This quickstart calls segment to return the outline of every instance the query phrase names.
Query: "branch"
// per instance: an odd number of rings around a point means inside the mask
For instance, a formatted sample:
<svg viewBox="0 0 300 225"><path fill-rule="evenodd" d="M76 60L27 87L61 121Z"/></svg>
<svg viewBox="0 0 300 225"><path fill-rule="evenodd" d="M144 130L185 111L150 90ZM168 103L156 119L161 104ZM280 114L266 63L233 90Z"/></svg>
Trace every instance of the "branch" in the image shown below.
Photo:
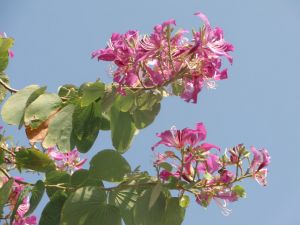
<svg viewBox="0 0 300 225"><path fill-rule="evenodd" d="M0 85L1 85L6 89L12 93L14 93L18 92L18 90L11 87L1 79L0 80Z"/></svg>

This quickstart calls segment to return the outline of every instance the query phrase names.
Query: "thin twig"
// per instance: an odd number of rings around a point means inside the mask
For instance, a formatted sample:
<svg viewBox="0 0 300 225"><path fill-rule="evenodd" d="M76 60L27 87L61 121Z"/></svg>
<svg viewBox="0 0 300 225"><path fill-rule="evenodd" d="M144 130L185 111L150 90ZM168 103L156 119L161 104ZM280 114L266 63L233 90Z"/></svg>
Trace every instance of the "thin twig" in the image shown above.
<svg viewBox="0 0 300 225"><path fill-rule="evenodd" d="M18 90L11 87L1 79L0 80L0 84L6 89L12 93L14 93L18 92Z"/></svg>

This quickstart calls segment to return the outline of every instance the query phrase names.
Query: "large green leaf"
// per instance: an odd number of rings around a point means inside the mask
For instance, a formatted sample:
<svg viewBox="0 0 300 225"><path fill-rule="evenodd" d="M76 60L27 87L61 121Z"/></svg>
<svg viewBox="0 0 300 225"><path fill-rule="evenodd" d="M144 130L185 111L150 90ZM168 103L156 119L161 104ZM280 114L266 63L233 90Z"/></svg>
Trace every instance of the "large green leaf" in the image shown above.
<svg viewBox="0 0 300 225"><path fill-rule="evenodd" d="M159 197L163 189L163 185L162 187L161 183L157 183L152 190L149 203L149 208L153 208L152 207L155 203Z"/></svg>
<svg viewBox="0 0 300 225"><path fill-rule="evenodd" d="M87 106L103 96L105 87L104 83L100 82L101 81L97 81L93 83L92 82L86 83L82 85L81 86L79 90L82 95L81 100L81 106Z"/></svg>
<svg viewBox="0 0 300 225"><path fill-rule="evenodd" d="M116 98L114 104L115 107L119 109L119 110L123 112L127 112L133 107L135 99L135 97L133 93L129 91L127 91L127 94L125 96L119 95Z"/></svg>
<svg viewBox="0 0 300 225"><path fill-rule="evenodd" d="M126 174L131 172L131 169L129 164L118 152L114 150L107 149L102 151L101 151L94 156L90 162L90 173L92 177L98 178L102 180L114 182L118 182L123 180L123 179Z"/></svg>
<svg viewBox="0 0 300 225"><path fill-rule="evenodd" d="M133 117L135 126L139 129L142 129L146 127L152 123L156 117L160 110L160 103L158 103L154 105L151 110L137 110L133 112Z"/></svg>
<svg viewBox="0 0 300 225"><path fill-rule="evenodd" d="M65 204L62 212L61 225L121 225L121 218L120 213L118 208L112 205L105 204L106 199L106 195L104 191L96 187L84 187L77 190L69 196Z"/></svg>
<svg viewBox="0 0 300 225"><path fill-rule="evenodd" d="M119 190L115 189L117 190L112 190L109 194L109 204L114 205L121 209L130 209L134 207L138 197L139 196L136 190L134 189L129 189Z"/></svg>
<svg viewBox="0 0 300 225"><path fill-rule="evenodd" d="M39 86L35 85L31 85L19 91L15 94L10 97L4 104L2 108L1 113L2 118L6 123L14 125L22 125L23 123L24 112L26 107L39 96L36 96L37 92L36 91L40 90Z"/></svg>
<svg viewBox="0 0 300 225"><path fill-rule="evenodd" d="M98 136L99 130L100 129L101 117L98 116L97 109L97 104L93 103L85 107L82 107L78 106L75 110L73 116L73 124L74 126L73 133L75 137L75 143L77 147L77 149L81 152L87 152L91 148Z"/></svg>
<svg viewBox="0 0 300 225"><path fill-rule="evenodd" d="M179 205L179 198L175 197L173 197L168 199L167 200L167 201L164 219L162 225L180 225L183 221L185 214L185 208L184 208Z"/></svg>
<svg viewBox="0 0 300 225"><path fill-rule="evenodd" d="M3 208L4 206L7 202L9 197L12 190L12 188L14 180L12 179L8 180L5 184L4 183L1 189L0 190L0 197L1 195L0 202L0 216L2 216L3 212Z"/></svg>
<svg viewBox="0 0 300 225"><path fill-rule="evenodd" d="M66 105L62 110L57 113L51 121L49 125L48 133L42 144L46 148L52 147L56 145L57 145L58 149L65 152L70 150L74 148L74 143L72 139L73 122L72 118L74 110L74 105Z"/></svg>
<svg viewBox="0 0 300 225"><path fill-rule="evenodd" d="M151 208L149 208L149 204L151 199L152 191L152 189L148 189L137 201L134 210L134 220L135 224L140 225L161 225L161 224L164 220L165 214L166 198L163 192L160 192L160 194L156 201Z"/></svg>
<svg viewBox="0 0 300 225"><path fill-rule="evenodd" d="M45 190L45 186L43 181L39 180L35 183L35 184L32 190L31 189L30 206L28 210L25 215L27 216L31 214L36 208L40 202L44 194Z"/></svg>
<svg viewBox="0 0 300 225"><path fill-rule="evenodd" d="M55 171L51 171L47 173L46 174L46 178L45 183L48 184L52 185L59 184L64 184L64 186L68 186L70 185L71 177L69 174L64 171L59 171L53 170ZM54 193L58 191L60 189L53 187L47 187L46 190L48 196L51 197Z"/></svg>
<svg viewBox="0 0 300 225"><path fill-rule="evenodd" d="M136 107L140 110L151 110L153 106L161 101L162 97L162 96L158 94L154 94L153 92L144 92L137 96L136 101Z"/></svg>
<svg viewBox="0 0 300 225"><path fill-rule="evenodd" d="M134 189L126 189L120 190L114 189L116 190L112 190L109 194L109 201L108 199L109 204L114 205L120 209L120 212L122 219L126 225L134 225L133 210L134 207L137 200L139 196L139 193Z"/></svg>
<svg viewBox="0 0 300 225"><path fill-rule="evenodd" d="M50 159L48 155L34 148L29 148L31 149L21 149L20 151L16 152L16 163L17 167L21 169L22 168L34 170L40 172L45 172L56 169L54 161Z"/></svg>
<svg viewBox="0 0 300 225"><path fill-rule="evenodd" d="M7 90L4 86L0 85L0 103L5 99L7 92ZM7 75L1 72L0 73L0 78L4 83L9 84L9 79Z"/></svg>
<svg viewBox="0 0 300 225"><path fill-rule="evenodd" d="M32 128L36 128L43 122L47 119L48 119L51 114L60 107L61 103L62 103L60 97L56 94L52 94L46 93L41 95L33 102L26 108L24 118L25 125L29 126Z"/></svg>
<svg viewBox="0 0 300 225"><path fill-rule="evenodd" d="M134 125L132 117L129 112L123 112L119 111L116 107L112 107L111 110L110 117L111 121L110 125L111 131L111 135L113 146L121 153L123 153L127 151L130 146L131 143L135 133L136 129L135 125Z"/></svg>
<svg viewBox="0 0 300 225"><path fill-rule="evenodd" d="M114 102L116 98L117 94L116 90L112 87L110 86L112 85L105 85L105 91L104 95L101 100L101 108L103 112L109 112L110 109Z"/></svg>
<svg viewBox="0 0 300 225"><path fill-rule="evenodd" d="M101 180L99 179L90 177L89 172L89 170L82 169L74 172L71 177L71 184L74 188L74 185L76 188L86 186L94 186L103 187L103 184Z"/></svg>
<svg viewBox="0 0 300 225"><path fill-rule="evenodd" d="M60 225L61 215L62 209L66 200L68 196L65 192L61 191L57 191L50 199L50 200L45 207L42 212L41 219L40 217L39 225Z"/></svg>

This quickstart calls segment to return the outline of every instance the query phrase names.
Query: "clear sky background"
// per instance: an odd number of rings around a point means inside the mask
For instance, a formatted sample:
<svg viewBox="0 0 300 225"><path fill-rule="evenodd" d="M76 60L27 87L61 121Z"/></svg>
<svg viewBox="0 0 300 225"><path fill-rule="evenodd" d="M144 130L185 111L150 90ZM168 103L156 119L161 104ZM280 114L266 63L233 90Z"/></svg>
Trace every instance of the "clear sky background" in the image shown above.
<svg viewBox="0 0 300 225"><path fill-rule="evenodd" d="M300 0L254 0L250 1L228 0L224 1L210 0L154 0L150 1L126 0L113 1L99 0L53 0L49 1L41 0L0 0L0 30L17 39L14 48L15 56L7 70L14 88L21 88L30 84L47 85L49 91L55 92L58 86L68 83L79 85L86 81L95 81L98 77L105 81L110 81L107 71L108 64L91 60L90 54L93 50L104 47L112 32L124 32L130 29L137 29L145 33L151 32L154 25L171 18L176 19L178 26L189 29L200 25L198 18L191 15L197 11L202 11L208 16L213 26L218 26L224 29L226 39L235 45L234 65L229 68L229 80L219 82L218 90L205 90L201 92L198 104L188 104L178 98L172 97L164 99L161 112L155 122L136 137L130 151L124 155L134 165L142 165L143 169L152 170L153 154L149 148L158 140L154 133L169 129L173 124L179 128L194 127L195 123L203 120L208 130L207 141L225 148L241 143L268 148L272 157L272 163L269 168L268 186L264 189L254 181L242 182L247 189L248 197L229 206L233 211L230 216L224 217L218 207L213 204L206 210L193 203L187 211L184 225L300 225L300 161L300 97L299 85L300 81ZM89 156L102 149L111 147L109 133L102 132ZM13 134L20 144L27 144L23 130L19 131L6 125L7 132Z"/></svg>

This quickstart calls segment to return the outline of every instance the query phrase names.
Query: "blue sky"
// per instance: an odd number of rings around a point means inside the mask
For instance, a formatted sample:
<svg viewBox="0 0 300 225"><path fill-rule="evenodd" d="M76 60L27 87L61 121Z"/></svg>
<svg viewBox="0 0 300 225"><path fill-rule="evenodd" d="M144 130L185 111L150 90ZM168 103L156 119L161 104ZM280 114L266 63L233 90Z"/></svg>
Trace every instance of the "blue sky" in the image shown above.
<svg viewBox="0 0 300 225"><path fill-rule="evenodd" d="M141 1L136 0L120 1L106 1L88 0L84 1L58 0L47 1L43 0L33 1L0 0L0 29L16 39L14 50L15 56L9 67L8 72L13 88L20 88L33 83L47 85L49 91L55 92L60 85L70 83L78 85L86 81L93 81L99 78L105 81L110 81L107 71L107 64L91 60L90 53L97 48L104 47L112 32L124 32L129 29L137 29L144 33L150 33L154 25L171 18L176 19L178 27L191 28L200 26L200 21L191 14L197 11L203 11L209 18L212 25L222 27L225 33L225 39L234 44L235 48L233 66L229 68L229 80L219 82L218 90L204 90L200 95L198 105L188 104L177 98L173 97L164 100L161 112L155 122L136 137L131 150L124 155L134 165L141 164L143 169L152 170L153 155L150 148L157 140L154 133L168 129L175 124L178 128L193 127L196 122L204 122L208 131L207 141L225 148L241 143L268 148L272 157L272 162L268 179L269 185L265 188L261 187L255 182L242 182L248 193L247 198L230 205L233 211L230 216L224 217L214 203L206 210L194 204L188 209L184 225L219 225L223 224L238 225L267 225L299 225L300 179L298 172L300 168L300 118L299 84L300 80L300 30L299 26L300 16L300 1L294 0L237 1L198 0L180 1L163 0ZM89 156L102 149L111 147L109 133L102 132ZM27 144L23 130L19 131L11 127L5 127L22 144Z"/></svg>

